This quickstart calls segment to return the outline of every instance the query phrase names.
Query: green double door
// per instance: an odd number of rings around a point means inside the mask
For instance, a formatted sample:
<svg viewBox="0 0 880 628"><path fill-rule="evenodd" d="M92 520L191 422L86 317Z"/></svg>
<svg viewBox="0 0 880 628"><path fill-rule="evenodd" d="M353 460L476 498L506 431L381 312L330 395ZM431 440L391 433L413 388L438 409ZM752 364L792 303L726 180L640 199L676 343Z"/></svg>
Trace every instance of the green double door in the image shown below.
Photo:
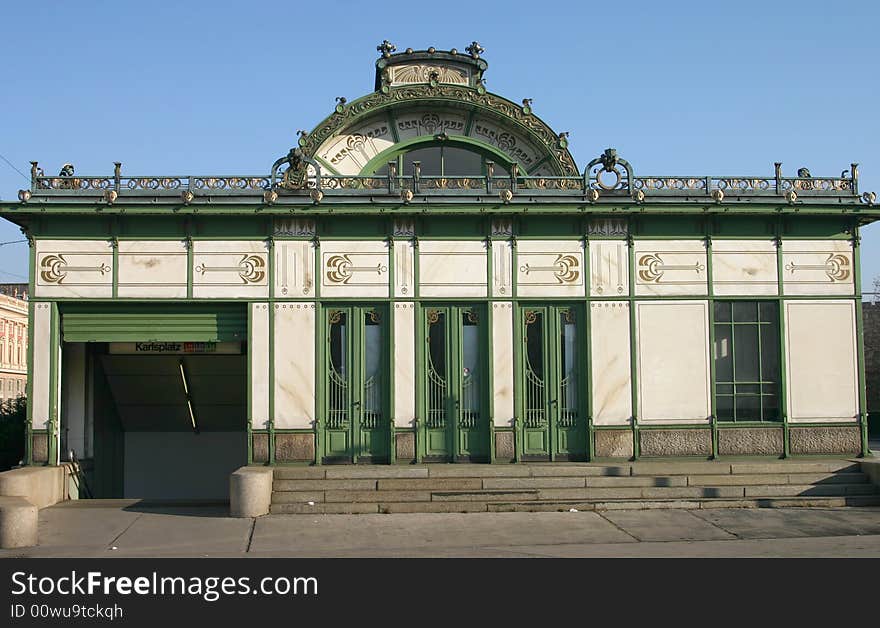
<svg viewBox="0 0 880 628"><path fill-rule="evenodd" d="M424 349L422 353L424 379L422 401L425 419L422 427L423 461L465 461L484 462L489 459L487 351L488 337L484 306L444 305L422 307Z"/></svg>
<svg viewBox="0 0 880 628"><path fill-rule="evenodd" d="M522 306L519 316L521 342L520 361L520 433L523 460L586 460L588 453L588 434L586 416L586 348L585 318L581 306L561 305Z"/></svg>
<svg viewBox="0 0 880 628"><path fill-rule="evenodd" d="M324 374L324 398L323 463L372 463L388 461L390 437L388 392L388 324L382 308L369 306L327 306L323 312L325 339Z"/></svg>

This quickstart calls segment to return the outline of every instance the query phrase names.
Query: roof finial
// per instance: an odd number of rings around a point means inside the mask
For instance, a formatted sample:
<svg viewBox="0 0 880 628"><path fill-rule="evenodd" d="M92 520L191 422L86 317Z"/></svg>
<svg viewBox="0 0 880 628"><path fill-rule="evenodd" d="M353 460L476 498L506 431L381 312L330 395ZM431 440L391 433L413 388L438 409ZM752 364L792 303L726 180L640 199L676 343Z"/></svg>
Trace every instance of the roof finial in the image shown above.
<svg viewBox="0 0 880 628"><path fill-rule="evenodd" d="M473 41L465 50L469 53L472 58L478 59L483 52L484 52L484 48L480 46L479 42Z"/></svg>
<svg viewBox="0 0 880 628"><path fill-rule="evenodd" d="M381 53L384 58L389 58L392 53L396 51L396 47L391 42L386 39L377 47L377 51Z"/></svg>

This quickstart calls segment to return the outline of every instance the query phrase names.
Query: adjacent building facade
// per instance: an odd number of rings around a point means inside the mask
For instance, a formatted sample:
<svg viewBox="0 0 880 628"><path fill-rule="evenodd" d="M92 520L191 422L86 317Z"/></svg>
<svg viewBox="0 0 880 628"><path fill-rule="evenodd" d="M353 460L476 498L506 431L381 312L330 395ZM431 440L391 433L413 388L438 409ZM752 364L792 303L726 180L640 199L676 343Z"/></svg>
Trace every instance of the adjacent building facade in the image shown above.
<svg viewBox="0 0 880 628"><path fill-rule="evenodd" d="M241 464L579 461L657 457L787 456L865 453L867 445L859 259L859 227L877 218L873 194L859 192L857 164L834 177L783 176L780 163L770 176L644 176L611 148L579 167L569 153L567 134L554 131L536 116L528 99L518 104L486 91L482 79L487 65L476 42L463 51L397 51L384 41L376 67L375 91L352 102L338 99L335 110L265 174L199 177L122 175L120 163L108 176L44 175L34 162L32 187L3 205L3 216L22 226L31 243L29 359L31 431L28 462L49 465L71 455L82 461L95 496L184 497L225 495L227 474Z"/></svg>
<svg viewBox="0 0 880 628"><path fill-rule="evenodd" d="M0 284L0 402L26 395L27 373L28 321L27 284Z"/></svg>

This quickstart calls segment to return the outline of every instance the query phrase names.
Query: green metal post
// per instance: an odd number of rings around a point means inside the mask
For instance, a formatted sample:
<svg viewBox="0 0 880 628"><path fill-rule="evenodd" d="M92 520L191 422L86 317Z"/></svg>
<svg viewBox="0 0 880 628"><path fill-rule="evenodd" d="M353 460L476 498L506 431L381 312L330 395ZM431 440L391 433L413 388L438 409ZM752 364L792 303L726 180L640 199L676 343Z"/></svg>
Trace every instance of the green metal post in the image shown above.
<svg viewBox="0 0 880 628"><path fill-rule="evenodd" d="M787 369L785 327L785 309L783 272L784 268L783 261L782 220L780 216L777 220L776 248L777 254L777 266L779 334L780 362L780 395L779 402L781 413L783 432L783 458L791 457L787 389Z"/></svg>
<svg viewBox="0 0 880 628"><path fill-rule="evenodd" d="M861 447L861 458L870 454L868 437L865 360L864 355L864 322L861 279L860 233L858 223L853 225L852 234L854 277L854 291L856 326L859 403L859 419Z"/></svg>

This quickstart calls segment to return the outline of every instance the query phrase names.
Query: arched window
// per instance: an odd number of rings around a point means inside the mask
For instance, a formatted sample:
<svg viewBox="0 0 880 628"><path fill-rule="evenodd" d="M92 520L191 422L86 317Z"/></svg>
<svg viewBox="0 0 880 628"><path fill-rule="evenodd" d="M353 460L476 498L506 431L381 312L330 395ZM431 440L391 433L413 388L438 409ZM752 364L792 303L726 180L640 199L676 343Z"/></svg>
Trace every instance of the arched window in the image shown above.
<svg viewBox="0 0 880 628"><path fill-rule="evenodd" d="M509 172L505 164L499 163L496 159L481 152L456 146L441 144L415 148L399 154L389 161L397 161L399 174L410 177L413 173L413 162L419 161L421 176L438 176L453 177L484 176L487 171L487 162L494 162L494 175L503 176ZM375 170L376 175L388 175L388 169L387 162Z"/></svg>

